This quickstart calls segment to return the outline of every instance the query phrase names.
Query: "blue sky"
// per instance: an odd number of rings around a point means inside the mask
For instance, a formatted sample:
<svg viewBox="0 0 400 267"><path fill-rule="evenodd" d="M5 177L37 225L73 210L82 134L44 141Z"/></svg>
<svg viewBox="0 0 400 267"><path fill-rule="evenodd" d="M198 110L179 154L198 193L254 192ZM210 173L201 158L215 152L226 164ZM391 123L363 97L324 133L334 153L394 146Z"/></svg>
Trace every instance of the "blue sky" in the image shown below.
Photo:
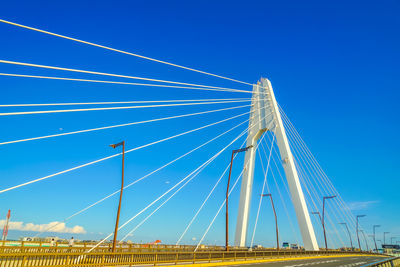
<svg viewBox="0 0 400 267"><path fill-rule="evenodd" d="M381 229L400 236L398 205L398 121L400 38L399 1L335 1L330 3L318 1L295 2L247 1L131 1L14 1L1 4L0 18L148 56L250 82L266 77L271 80L277 99L342 196L357 213L367 214L362 225L370 232L373 224L382 224ZM125 139L130 148L248 111L243 109L171 121L10 145L0 146L0 188L4 188L110 155L115 152L106 145ZM0 45L1 59L205 84L250 90L250 87L37 33L0 23L1 40ZM120 158L102 163L2 194L0 198L1 217L11 208L13 221L38 224L59 221L119 187ZM115 101L247 97L249 94L138 87L0 77L1 103L30 103ZM0 117L0 141L9 140L129 122L139 120L233 106L238 104L139 110L86 112L82 113ZM228 162L230 151L226 152L163 208L134 236L133 240L147 242L157 238L167 242L174 242ZM246 127L242 126L184 160L126 191L121 218L123 222L227 144ZM127 155L126 176L128 181L132 181L245 120L244 116L206 130ZM117 197L68 222L68 227L83 226L87 233L78 238L100 238L113 229ZM224 190L220 186L184 242L200 237L222 199ZM90 78L98 77L0 64L0 72ZM223 243L223 218L221 214L207 237L208 242ZM260 241L273 245L272 222L261 216ZM232 196L232 218L235 218L238 195L237 189ZM288 224L283 218L284 238L293 240ZM19 231L10 231L10 238L33 234ZM262 180L258 164L256 184Z"/></svg>

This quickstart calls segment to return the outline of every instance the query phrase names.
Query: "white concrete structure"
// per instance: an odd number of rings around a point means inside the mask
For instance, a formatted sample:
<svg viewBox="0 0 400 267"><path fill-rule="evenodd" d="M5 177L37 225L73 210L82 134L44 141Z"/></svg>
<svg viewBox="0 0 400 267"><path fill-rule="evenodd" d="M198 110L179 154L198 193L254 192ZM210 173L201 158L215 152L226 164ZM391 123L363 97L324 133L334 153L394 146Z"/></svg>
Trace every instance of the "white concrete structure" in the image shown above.
<svg viewBox="0 0 400 267"><path fill-rule="evenodd" d="M250 118L250 128L247 139L247 146L254 146L246 151L244 170L241 188L239 207L236 230L235 242L235 246L246 247L246 241L249 215L251 198L257 142L264 132L269 130L274 132L279 150L283 167L285 172L297 218L305 249L308 250L319 250L318 246L306 203L292 155L273 90L269 80L262 78L260 82L253 86L252 107Z"/></svg>

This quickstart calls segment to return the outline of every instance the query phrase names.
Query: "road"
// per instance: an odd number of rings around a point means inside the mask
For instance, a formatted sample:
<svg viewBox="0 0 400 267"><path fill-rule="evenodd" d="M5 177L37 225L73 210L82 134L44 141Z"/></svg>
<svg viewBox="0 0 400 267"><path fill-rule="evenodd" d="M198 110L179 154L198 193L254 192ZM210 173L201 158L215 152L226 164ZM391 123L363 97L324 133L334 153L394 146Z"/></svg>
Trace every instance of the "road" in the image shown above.
<svg viewBox="0 0 400 267"><path fill-rule="evenodd" d="M343 257L311 259L299 260L295 260L276 262L269 262L248 264L244 264L239 266L253 267L264 267L262 266L271 267L299 267L316 266L339 267L352 267L358 266L360 267L370 263L381 261L385 259L384 257L364 256L356 256L352 257ZM240 265L228 265L231 266L238 266Z"/></svg>

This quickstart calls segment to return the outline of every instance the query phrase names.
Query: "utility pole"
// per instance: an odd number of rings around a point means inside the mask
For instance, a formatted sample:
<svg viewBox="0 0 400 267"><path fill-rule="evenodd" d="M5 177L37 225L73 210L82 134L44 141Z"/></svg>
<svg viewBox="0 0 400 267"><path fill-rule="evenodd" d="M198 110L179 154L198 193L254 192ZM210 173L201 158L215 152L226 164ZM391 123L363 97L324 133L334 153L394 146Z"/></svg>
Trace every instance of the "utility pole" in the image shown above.
<svg viewBox="0 0 400 267"><path fill-rule="evenodd" d="M380 227L380 225L373 225L373 236L375 247L375 251L377 251L376 237L375 230L377 227Z"/></svg>
<svg viewBox="0 0 400 267"><path fill-rule="evenodd" d="M117 236L118 232L119 217L120 215L121 203L124 185L124 166L125 148L125 141L122 141L122 142L115 144L109 145L114 149L122 145L122 178L120 194L119 203L117 212L117 216L116 221L114 235L113 241L112 252L115 252Z"/></svg>
<svg viewBox="0 0 400 267"><path fill-rule="evenodd" d="M362 252L359 238L359 229L358 231L359 227L359 218L367 216L365 215L357 215L356 218L356 230L357 238L360 252L361 250Z"/></svg>
<svg viewBox="0 0 400 267"><path fill-rule="evenodd" d="M225 202L226 206L226 221L225 226L226 234L225 247L226 251L229 251L229 243L228 245L229 237L229 224L228 205L229 189L231 177L232 168L234 156L237 153L244 152L253 147L252 145L244 148L233 150L231 156L230 167L228 181L227 183L226 198Z"/></svg>
<svg viewBox="0 0 400 267"><path fill-rule="evenodd" d="M323 198L323 202L322 219L322 223L324 235L325 245L327 251L328 249L327 240L326 236L325 225L325 217L324 219L325 211L325 200L327 199L331 199L336 197L336 195L332 196L324 196Z"/></svg>
<svg viewBox="0 0 400 267"><path fill-rule="evenodd" d="M353 251L353 247L351 235L348 227L347 223L343 222L345 223L340 223L341 225L345 225L346 228L350 239L351 248Z"/></svg>
<svg viewBox="0 0 400 267"><path fill-rule="evenodd" d="M9 226L9 222L10 218L11 210L8 210L7 216L6 217L6 221L3 229L2 240L5 241L6 241L8 233Z"/></svg>
<svg viewBox="0 0 400 267"><path fill-rule="evenodd" d="M275 209L273 200L272 195L273 194L263 194L260 196L264 197L269 196L270 198L272 207L274 214L275 219L276 233L277 250L281 249L279 247L279 233L278 226L277 217Z"/></svg>

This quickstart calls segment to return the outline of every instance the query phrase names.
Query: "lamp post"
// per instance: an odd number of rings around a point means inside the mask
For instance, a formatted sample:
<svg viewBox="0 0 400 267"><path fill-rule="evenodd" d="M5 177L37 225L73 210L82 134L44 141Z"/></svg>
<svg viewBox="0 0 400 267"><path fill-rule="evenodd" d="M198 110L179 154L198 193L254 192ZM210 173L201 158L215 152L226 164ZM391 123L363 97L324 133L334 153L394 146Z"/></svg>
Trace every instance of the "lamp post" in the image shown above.
<svg viewBox="0 0 400 267"><path fill-rule="evenodd" d="M114 148L114 149L120 146L122 146L122 178L120 194L119 203L117 212L117 216L116 221L114 235L113 241L112 252L115 252L116 242L117 237L119 220L121 204L122 197L124 185L124 166L125 148L125 141L122 141L122 142L115 144L111 144L110 147Z"/></svg>
<svg viewBox="0 0 400 267"><path fill-rule="evenodd" d="M396 239L396 237L391 237L391 245L393 245L393 239Z"/></svg>
<svg viewBox="0 0 400 267"><path fill-rule="evenodd" d="M359 248L360 252L361 251L361 247L359 237L359 232L358 228L359 222L359 218L367 216L365 215L357 215L356 218L356 231L357 237Z"/></svg>
<svg viewBox="0 0 400 267"><path fill-rule="evenodd" d="M229 247L228 243L229 237L229 231L228 233L229 227L229 223L228 208L228 204L229 188L231 176L233 160L236 153L245 152L245 151L254 146L248 146L248 147L235 150L232 151L231 158L229 174L227 186L226 195L226 228L226 241L225 243L226 251L229 251Z"/></svg>
<svg viewBox="0 0 400 267"><path fill-rule="evenodd" d="M369 251L368 243L367 242L364 231L362 230L359 231L363 234L363 235L366 246L367 251Z"/></svg>
<svg viewBox="0 0 400 267"><path fill-rule="evenodd" d="M269 196L270 198L272 207L274 214L275 219L276 233L277 250L279 250L279 235L278 226L277 217L275 209L273 200L272 195L273 194L263 194L260 196L264 197Z"/></svg>
<svg viewBox="0 0 400 267"><path fill-rule="evenodd" d="M377 251L376 237L375 230L377 227L380 227L380 225L373 225L373 236L375 247L375 251Z"/></svg>
<svg viewBox="0 0 400 267"><path fill-rule="evenodd" d="M332 196L324 196L323 198L323 202L322 219L322 223L324 235L325 245L327 251L328 249L327 240L326 236L325 225L325 217L324 219L325 211L325 200L327 199L331 199L336 197L336 195Z"/></svg>
<svg viewBox="0 0 400 267"><path fill-rule="evenodd" d="M339 224L344 225L345 225L346 228L350 239L351 248L353 251L353 247L351 235L348 227L347 223L344 222Z"/></svg>
<svg viewBox="0 0 400 267"><path fill-rule="evenodd" d="M383 235L384 239L384 243L382 244L386 244L386 238L385 238L387 233L388 234L391 232L384 232Z"/></svg>

